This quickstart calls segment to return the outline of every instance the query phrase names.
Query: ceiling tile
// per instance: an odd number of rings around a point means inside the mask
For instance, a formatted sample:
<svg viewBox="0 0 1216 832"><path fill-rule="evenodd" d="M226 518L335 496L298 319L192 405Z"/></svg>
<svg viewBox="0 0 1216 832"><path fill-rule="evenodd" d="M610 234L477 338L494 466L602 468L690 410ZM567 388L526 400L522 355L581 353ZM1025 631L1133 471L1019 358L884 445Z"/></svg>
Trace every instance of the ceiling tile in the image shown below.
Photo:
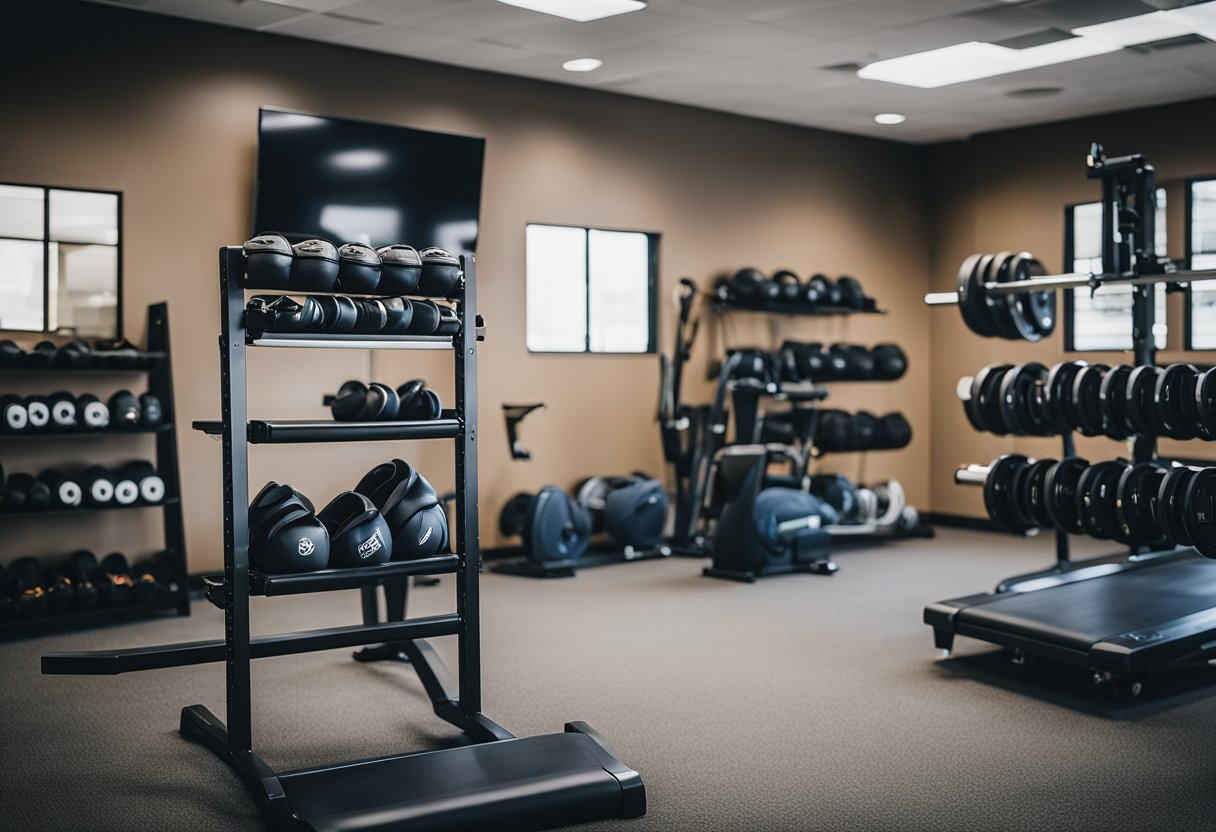
<svg viewBox="0 0 1216 832"><path fill-rule="evenodd" d="M499 32L492 38L496 41L555 54L590 55L597 51L649 42L675 35L694 32L715 25L701 17L684 14L670 14L654 10L647 10L584 23L580 23L534 14L536 21L523 26Z"/></svg>
<svg viewBox="0 0 1216 832"><path fill-rule="evenodd" d="M378 25L354 19L324 14L313 14L264 27L260 30L270 33L319 40L330 40L374 27Z"/></svg>
<svg viewBox="0 0 1216 832"><path fill-rule="evenodd" d="M773 26L831 40L859 35L869 32L976 10L985 6L983 0L919 0L898 4L882 0L861 0L822 9L813 9L769 21Z"/></svg>
<svg viewBox="0 0 1216 832"><path fill-rule="evenodd" d="M147 9L151 11L202 21L246 28L255 28L305 15L300 9L257 0L249 0L239 3L228 0L159 0Z"/></svg>
<svg viewBox="0 0 1216 832"><path fill-rule="evenodd" d="M338 38L334 41L343 44L408 56L422 50L427 50L458 43L460 39L452 36L427 30L417 26L407 25L384 26Z"/></svg>
<svg viewBox="0 0 1216 832"><path fill-rule="evenodd" d="M477 0L359 0L341 8L341 14L348 16L388 24L406 23L451 12L462 6L467 6Z"/></svg>
<svg viewBox="0 0 1216 832"><path fill-rule="evenodd" d="M801 48L806 48L816 43L818 39L802 34L785 31L767 24L741 21L710 26L689 33L666 38L663 43L737 56L762 55L772 55Z"/></svg>
<svg viewBox="0 0 1216 832"><path fill-rule="evenodd" d="M265 0L265 2L316 12L323 12L332 11L356 2L356 0Z"/></svg>
<svg viewBox="0 0 1216 832"><path fill-rule="evenodd" d="M483 41L466 41L457 43L423 48L411 53L411 57L469 67L483 69L493 68L504 64L534 56L530 51L513 46ZM554 58L546 56L548 60L561 63Z"/></svg>

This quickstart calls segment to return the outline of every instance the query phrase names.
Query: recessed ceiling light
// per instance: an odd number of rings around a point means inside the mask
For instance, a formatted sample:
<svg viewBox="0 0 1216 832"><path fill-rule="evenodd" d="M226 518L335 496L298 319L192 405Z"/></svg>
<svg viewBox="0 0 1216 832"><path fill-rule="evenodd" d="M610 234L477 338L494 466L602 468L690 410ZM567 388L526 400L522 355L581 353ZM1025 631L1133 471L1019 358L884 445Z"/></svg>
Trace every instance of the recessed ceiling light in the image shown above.
<svg viewBox="0 0 1216 832"><path fill-rule="evenodd" d="M906 115L895 113L879 113L874 116L874 121L879 124L886 125L895 125L900 124L906 121Z"/></svg>
<svg viewBox="0 0 1216 832"><path fill-rule="evenodd" d="M581 58L567 61L562 64L562 68L568 71L575 72L588 72L593 71L601 67L603 63L601 60L593 58Z"/></svg>
<svg viewBox="0 0 1216 832"><path fill-rule="evenodd" d="M564 18L578 22L586 22L644 9L648 4L639 0L498 0L508 5Z"/></svg>

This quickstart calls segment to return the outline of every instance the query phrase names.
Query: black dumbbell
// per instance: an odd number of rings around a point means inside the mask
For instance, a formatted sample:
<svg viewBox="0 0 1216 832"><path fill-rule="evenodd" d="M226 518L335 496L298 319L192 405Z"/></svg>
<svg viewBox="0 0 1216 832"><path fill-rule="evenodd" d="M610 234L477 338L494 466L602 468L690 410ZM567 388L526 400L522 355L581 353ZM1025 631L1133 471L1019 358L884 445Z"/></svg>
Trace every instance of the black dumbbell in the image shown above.
<svg viewBox="0 0 1216 832"><path fill-rule="evenodd" d="M94 607L100 602L100 591L94 582L91 572L96 568L96 562L94 557L91 564L81 564L73 554L57 566L56 573L69 581L74 589L74 608L82 610ZM87 565L89 568L80 568Z"/></svg>
<svg viewBox="0 0 1216 832"><path fill-rule="evenodd" d="M30 474L22 473L15 473L9 475L4 484L2 495L2 500L5 510L28 511L44 510L51 505L51 491L45 484L38 481Z"/></svg>
<svg viewBox="0 0 1216 832"><path fill-rule="evenodd" d="M112 475L104 466L94 465L85 469L78 478L82 490L83 501L87 506L102 507L112 504L114 500L115 481Z"/></svg>
<svg viewBox="0 0 1216 832"><path fill-rule="evenodd" d="M74 508L80 506L83 500L83 491L81 485L75 480L67 476L57 469L46 469L38 476L38 480L50 490L51 505L60 508Z"/></svg>
<svg viewBox="0 0 1216 832"><path fill-rule="evenodd" d="M99 400L97 396L90 394L83 394L76 399L77 421L82 427L88 430L103 430L109 427L110 421L110 411L107 405Z"/></svg>
<svg viewBox="0 0 1216 832"><path fill-rule="evenodd" d="M23 362L24 366L41 368L51 366L55 361L58 350L54 343L48 340L44 340L36 344L34 348L25 354Z"/></svg>
<svg viewBox="0 0 1216 832"><path fill-rule="evenodd" d="M56 572L44 572L41 577L41 582L47 593L46 613L53 614L64 612L74 606L76 599L76 590L74 585L70 580Z"/></svg>
<svg viewBox="0 0 1216 832"><path fill-rule="evenodd" d="M128 390L119 390L110 397L108 404L110 412L110 424L116 428L132 428L138 426L140 419L140 407L138 399Z"/></svg>
<svg viewBox="0 0 1216 832"><path fill-rule="evenodd" d="M7 394L0 397L0 431L7 433L20 433L30 430L28 409L24 400L16 395Z"/></svg>
<svg viewBox="0 0 1216 832"><path fill-rule="evenodd" d="M874 358L869 349L859 345L842 345L844 351L846 363L846 378L853 380L870 380L875 377L876 367Z"/></svg>
<svg viewBox="0 0 1216 832"><path fill-rule="evenodd" d="M852 444L849 450L862 451L884 447L881 443L883 439L883 429L879 419L870 412L862 410L852 415Z"/></svg>
<svg viewBox="0 0 1216 832"><path fill-rule="evenodd" d="M133 505L140 501L141 495L138 481L132 471L119 468L108 471L114 483L114 490L113 499L115 504L119 506L126 506Z"/></svg>
<svg viewBox="0 0 1216 832"><path fill-rule="evenodd" d="M140 425L146 428L156 428L163 424L164 418L163 408L159 397L150 392L145 392L139 396Z"/></svg>
<svg viewBox="0 0 1216 832"><path fill-rule="evenodd" d="M82 340L76 339L60 347L56 356L56 364L76 368L84 368L93 365L93 354L88 344Z"/></svg>
<svg viewBox="0 0 1216 832"><path fill-rule="evenodd" d="M119 495L120 488L124 490L124 499L126 495L126 482L134 482L138 492L138 499L146 503L155 504L161 503L166 495L166 487L164 481L157 473L152 463L145 461L133 461L122 466L114 472L116 482L115 487L115 498L121 502Z"/></svg>
<svg viewBox="0 0 1216 832"><path fill-rule="evenodd" d="M113 574L108 572L99 565L95 555L91 551L80 550L69 556L67 568L72 572L80 575L82 579L87 578L96 587L101 605L118 606L126 603L130 598L133 582L129 574Z"/></svg>
<svg viewBox="0 0 1216 832"><path fill-rule="evenodd" d="M906 373L908 363L906 355L898 345L893 343L882 343L873 347L870 352L874 362L874 378L887 381L899 379Z"/></svg>
<svg viewBox="0 0 1216 832"><path fill-rule="evenodd" d="M779 300L787 304L798 304L805 301L805 290L797 274L787 269L781 269L773 274L772 279L779 289Z"/></svg>
<svg viewBox="0 0 1216 832"><path fill-rule="evenodd" d="M880 449L900 449L908 446L912 438L912 428L906 417L902 413L892 412L878 418L878 430L874 447Z"/></svg>
<svg viewBox="0 0 1216 832"><path fill-rule="evenodd" d="M108 555L101 561L101 569L108 574L128 578L130 583L131 597L134 602L141 605L151 603L159 596L161 589L160 584L151 573L141 568L132 569L127 559L123 554L115 552Z"/></svg>
<svg viewBox="0 0 1216 832"><path fill-rule="evenodd" d="M15 342L10 339L0 340L0 367L10 368L20 366L25 363L25 352Z"/></svg>
<svg viewBox="0 0 1216 832"><path fill-rule="evenodd" d="M864 309L866 297L860 284L854 278L847 276L842 276L836 279L836 285L840 291L842 304L847 308L855 310Z"/></svg>
<svg viewBox="0 0 1216 832"><path fill-rule="evenodd" d="M51 424L50 403L46 396L32 395L25 398L25 405L28 415L28 423L31 431L45 431L49 429Z"/></svg>
<svg viewBox="0 0 1216 832"><path fill-rule="evenodd" d="M70 431L76 429L78 425L77 414L77 400L71 393L64 391L57 391L47 398L50 411L51 425L55 430Z"/></svg>
<svg viewBox="0 0 1216 832"><path fill-rule="evenodd" d="M43 613L46 609L48 600L46 588L41 584L41 569L37 559L30 557L22 557L12 562L4 572L5 584L3 588L4 594L11 599L17 618L33 618Z"/></svg>

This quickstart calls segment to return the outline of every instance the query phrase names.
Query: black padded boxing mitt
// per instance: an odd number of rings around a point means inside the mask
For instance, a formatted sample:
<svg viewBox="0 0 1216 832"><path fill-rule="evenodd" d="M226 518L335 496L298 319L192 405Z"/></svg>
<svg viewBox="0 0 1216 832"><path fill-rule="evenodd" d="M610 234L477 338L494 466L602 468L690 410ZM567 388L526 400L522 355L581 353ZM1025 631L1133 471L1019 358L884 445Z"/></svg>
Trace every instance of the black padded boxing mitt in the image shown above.
<svg viewBox="0 0 1216 832"><path fill-rule="evenodd" d="M406 295L416 291L422 274L423 264L419 253L411 246L398 244L380 247L376 251L381 259L381 272L379 290L381 294Z"/></svg>
<svg viewBox="0 0 1216 832"><path fill-rule="evenodd" d="M422 265L420 277L417 288L417 293L432 297L448 297L452 295L460 277L460 262L458 257L443 249L436 247L429 247L419 252Z"/></svg>
<svg viewBox="0 0 1216 832"><path fill-rule="evenodd" d="M348 491L337 496L316 515L329 534L330 542L329 567L334 568L348 568L382 564L388 562L392 556L393 540L386 521L368 497L362 494Z"/></svg>
<svg viewBox="0 0 1216 832"><path fill-rule="evenodd" d="M330 543L328 531L315 515L311 501L288 485L271 481L256 495L249 508L249 552L252 563L260 570L270 573L288 573L312 571L326 568L329 561Z"/></svg>
<svg viewBox="0 0 1216 832"><path fill-rule="evenodd" d="M337 248L330 242L318 239L305 240L293 246L294 258L290 278L290 288L295 291L334 292L339 272L339 258Z"/></svg>
<svg viewBox="0 0 1216 832"><path fill-rule="evenodd" d="M366 496L379 508L393 536L393 560L408 560L431 556L448 551L448 527L446 515L436 493L427 480L403 460L396 459L373 468L353 490Z"/></svg>
<svg viewBox="0 0 1216 832"><path fill-rule="evenodd" d="M360 243L347 243L337 249L339 264L337 280L338 289L342 292L352 294L370 294L376 292L381 280L381 258L374 248Z"/></svg>
<svg viewBox="0 0 1216 832"><path fill-rule="evenodd" d="M291 274L294 257L292 246L286 238L277 234L260 234L244 243L243 250L245 257L246 284L248 288L286 290L291 286Z"/></svg>

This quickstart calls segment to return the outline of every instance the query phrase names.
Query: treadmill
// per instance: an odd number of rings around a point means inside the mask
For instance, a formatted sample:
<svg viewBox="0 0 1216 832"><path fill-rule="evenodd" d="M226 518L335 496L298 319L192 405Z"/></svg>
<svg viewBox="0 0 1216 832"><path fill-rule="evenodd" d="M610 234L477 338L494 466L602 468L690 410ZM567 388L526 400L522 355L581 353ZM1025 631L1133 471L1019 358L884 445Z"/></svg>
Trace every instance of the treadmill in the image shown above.
<svg viewBox="0 0 1216 832"><path fill-rule="evenodd" d="M1034 656L1088 669L1095 683L1113 682L1124 695L1138 697L1149 674L1216 662L1216 562L1202 557L1191 547L1161 552L1130 551L1124 554L1074 564L1069 557L1067 533L1057 529L1057 563L1050 569L1001 581L994 591L928 604L922 620L934 629L935 645L948 654L958 634L1002 646L1013 653L1015 661ZM1174 284L1216 277L1216 272L1181 272L1155 254L1155 170L1141 154L1107 159L1100 144L1093 144L1087 161L1089 178L1103 181L1103 274L1044 276L1016 284L1023 292L1127 284L1133 289L1133 339L1136 365L1156 363L1154 284ZM1131 449L1134 463L1157 459L1155 437L1138 434ZM977 465L956 472L956 483L982 483L985 470ZM1064 436L1064 456L1075 455L1071 436ZM985 290L997 295L1013 293L989 283Z"/></svg>

